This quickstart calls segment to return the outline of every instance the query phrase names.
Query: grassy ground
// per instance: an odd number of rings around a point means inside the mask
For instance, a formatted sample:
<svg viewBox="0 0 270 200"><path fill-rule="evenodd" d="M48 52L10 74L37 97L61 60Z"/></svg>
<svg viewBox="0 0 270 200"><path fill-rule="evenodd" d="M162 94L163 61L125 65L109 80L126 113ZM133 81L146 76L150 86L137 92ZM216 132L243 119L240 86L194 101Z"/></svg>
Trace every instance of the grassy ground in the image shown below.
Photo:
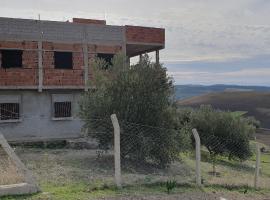
<svg viewBox="0 0 270 200"><path fill-rule="evenodd" d="M270 191L266 188L257 191L248 186L253 184L254 170L252 166L254 162L253 158L245 163L240 163L226 160L225 158L219 157L218 162L217 170L220 176L214 177L209 174L212 168L206 153L203 153L202 162L203 179L205 184L204 188L197 188L194 184L194 154L185 154L181 155L182 161L174 164L167 170L155 169L151 169L144 166L133 167L132 163L124 163L123 176L123 181L126 185L120 191L114 187L113 180L113 158L110 153L104 155L100 152L89 150L51 149L39 149L17 148L16 152L29 169L32 170L40 185L43 192L35 195L11 197L1 198L4 200L46 200L48 199L63 200L112 199L120 199L120 197L126 197L126 199L180 199L191 199L219 199L219 195L231 199L250 199L250 200L270 198ZM264 178L259 182L268 184L270 173L270 155L265 153L262 157L262 175ZM177 180L178 184L171 194L167 196L165 182L168 180Z"/></svg>
<svg viewBox="0 0 270 200"><path fill-rule="evenodd" d="M251 188L243 186L241 187L222 187L217 185L207 186L200 188L193 185L179 185L169 194L167 194L165 185L164 183L150 184L148 185L126 186L121 189L117 189L114 187L108 187L104 185L96 188L91 184L83 183L78 184L65 184L61 186L47 185L42 185L43 192L38 194L23 196L3 197L2 200L47 200L51 199L56 200L78 200L101 199L119 199L124 197L126 199L147 199L150 197L154 199L174 199L174 197L178 197L177 199L199 200L205 199L210 200L219 199L219 197L223 197L232 200L265 200L266 198L270 198L270 192L267 190L255 190ZM185 197L183 199L180 197Z"/></svg>
<svg viewBox="0 0 270 200"><path fill-rule="evenodd" d="M226 185L246 186L253 187L254 185L255 163L256 159L254 155L250 160L243 162L235 161L222 157L218 157L216 166L217 174L216 176L213 176L213 166L211 162L210 163L210 158L207 152L203 151L202 154L202 160L201 164L202 170L202 177L205 185L223 185L228 186ZM261 171L259 183L260 183L260 187L266 189L270 189L270 153L261 153ZM185 155L182 156L185 163L191 167L194 167L194 160L189 158L193 155Z"/></svg>

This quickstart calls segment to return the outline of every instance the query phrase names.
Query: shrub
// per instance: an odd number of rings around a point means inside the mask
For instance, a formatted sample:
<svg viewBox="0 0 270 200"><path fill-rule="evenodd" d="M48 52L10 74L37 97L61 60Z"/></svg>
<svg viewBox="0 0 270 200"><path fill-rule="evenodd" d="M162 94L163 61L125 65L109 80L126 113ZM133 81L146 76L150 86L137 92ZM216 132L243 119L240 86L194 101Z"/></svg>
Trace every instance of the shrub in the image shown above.
<svg viewBox="0 0 270 200"><path fill-rule="evenodd" d="M85 127L88 131L88 134L97 139L101 148L107 148L113 144L113 136L104 134L104 127L95 125L91 119L104 118L108 117L115 112L120 122L121 132L121 146L122 158L131 158L137 161L145 161L150 160L157 164L164 166L177 158L185 137L177 130L176 107L174 104L173 93L174 91L172 79L166 75L166 69L161 65L151 62L146 54L140 63L130 66L126 66L124 60L126 59L120 55L116 55L112 61L112 65L105 70L100 65L104 64L104 61L96 60L94 65L95 89L88 92L83 98L81 102L81 109L80 116L85 122ZM136 124L143 124L148 125L139 127ZM153 128L155 127L163 127L161 128Z"/></svg>
<svg viewBox="0 0 270 200"><path fill-rule="evenodd" d="M203 105L199 109L195 110L188 109L180 110L178 119L180 123L185 125L185 127L196 128L200 136L201 144L205 146L208 150L213 163L213 170L215 173L215 169L216 157L219 155L226 156L230 159L235 159L244 160L248 159L251 155L251 151L249 143L249 137L255 133L255 128L249 119L239 116L232 115L232 113L218 110L214 110L211 106L207 106Z"/></svg>

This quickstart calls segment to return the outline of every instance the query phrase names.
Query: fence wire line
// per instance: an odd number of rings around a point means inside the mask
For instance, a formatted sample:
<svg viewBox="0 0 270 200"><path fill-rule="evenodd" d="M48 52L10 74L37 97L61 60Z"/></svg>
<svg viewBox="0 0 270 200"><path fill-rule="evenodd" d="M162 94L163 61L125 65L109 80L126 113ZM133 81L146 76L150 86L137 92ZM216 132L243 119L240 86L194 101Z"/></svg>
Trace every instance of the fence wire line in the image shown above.
<svg viewBox="0 0 270 200"><path fill-rule="evenodd" d="M140 124L123 120L119 120L121 129L125 131L124 132L120 134L124 136L125 136L127 131L135 131L132 129L135 129L137 134L129 135L129 139L133 139L131 137L141 138L143 137L148 138L150 133L151 134L164 131L164 135L167 131L181 131L181 129L170 129L162 127L157 127L149 125L144 124ZM211 135L206 137L204 136L200 136L202 140L207 140L206 144L209 143L215 143L215 146L212 146L213 150L214 149L219 146L225 147L227 143L228 144L235 146L240 145L240 142L235 141L231 139L222 139L214 135ZM105 118L93 118L89 119L89 118L85 119L78 116L75 117L79 119L86 122L91 122L91 123L95 122L100 122L99 126L105 121L111 123L110 119L109 117ZM19 115L19 113L16 113L6 109L1 108L1 110L5 110L3 111L8 112L11 114L18 115L18 116L23 118L24 119L50 119L53 117L36 116L28 117L30 116L23 115ZM5 115L0 112L0 118L5 118L10 117L9 115ZM236 151L241 151L238 149L236 149ZM110 124L110 127L112 127L112 124ZM101 132L105 133L105 130ZM147 132L149 134L144 134ZM5 121L4 119L3 122Z"/></svg>
<svg viewBox="0 0 270 200"><path fill-rule="evenodd" d="M122 154L128 155L128 154L136 152L139 157L144 151L148 151L150 145L155 144L159 148L163 148L159 143L163 135L165 135L171 131L181 131L178 129L168 129L164 127L157 127L144 124L130 122L119 119L121 140L120 142ZM139 181L145 180L146 177L152 177L153 181L169 179L174 175L177 180L181 181L181 177L187 177L193 180L195 177L189 171L194 170L195 164L189 165L178 163L181 168L168 174L165 172L160 170L159 166L153 165L142 165L142 162L133 163L125 162L124 158L122 166L124 170L124 181L128 183L131 176L134 176L133 181ZM246 164L241 161L235 161L240 164L238 166L238 170L232 171L233 163L231 167L224 167L222 163L217 163L217 172L221 171L221 178L214 176L209 176L208 174L211 170L211 165L206 168L203 176L209 183L216 184L216 183L233 184L239 185L246 181L253 182L253 176L249 174L254 174L254 161L250 161ZM113 149L113 126L110 117L81 119L84 121L92 124L92 129L88 131L88 133L104 135L104 140L109 140L110 145L107 149L101 146L97 147L101 150ZM242 142L236 141L229 138L221 138L214 135L207 136L200 135L202 142L206 145L211 145L213 149L225 149L228 145L233 153L240 154L243 152L239 146ZM227 173L234 173L237 177L237 171L242 173L242 181L238 181L229 179L225 179ZM264 168L263 166L261 174L263 177L263 181L270 184L270 175L265 175ZM211 157L206 157L203 162L212 163ZM97 153L100 158L105 154L97 150ZM113 165L111 160L106 162L109 166ZM34 118L38 118L43 119L40 117L31 117ZM220 160L224 163L228 161ZM192 152L194 149L194 145L191 150ZM189 162L192 162L193 157ZM252 149L253 153L254 155L254 149ZM141 173L141 176L137 175ZM101 162L104 162L102 159Z"/></svg>

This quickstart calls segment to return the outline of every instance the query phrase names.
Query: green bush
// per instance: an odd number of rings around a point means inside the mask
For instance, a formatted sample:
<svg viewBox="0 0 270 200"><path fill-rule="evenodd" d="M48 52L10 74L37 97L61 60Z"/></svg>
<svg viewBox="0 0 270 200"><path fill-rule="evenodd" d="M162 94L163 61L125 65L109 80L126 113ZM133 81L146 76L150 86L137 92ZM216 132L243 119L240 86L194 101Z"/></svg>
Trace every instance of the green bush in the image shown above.
<svg viewBox="0 0 270 200"><path fill-rule="evenodd" d="M178 112L178 119L179 123L190 129L195 128L197 129L201 140L201 144L207 148L210 154L213 164L213 168L215 172L215 167L216 157L219 155L225 156L231 159L235 159L244 160L248 159L252 155L250 147L249 142L250 135L254 134L256 129L251 122L249 118L245 118L241 116L236 116L229 112L222 111L218 110L214 110L211 106L204 105L197 109L180 109Z"/></svg>
<svg viewBox="0 0 270 200"><path fill-rule="evenodd" d="M120 121L121 133L121 146L122 158L129 158L138 161L150 161L165 167L169 163L177 158L179 152L184 145L187 137L177 130L178 127L176 115L176 107L174 104L173 94L174 90L172 79L166 75L166 69L161 65L151 62L146 54L143 58L142 61L135 65L130 66L126 66L125 59L122 55L116 55L112 61L112 66L107 66L105 71L103 67L104 61L97 59L94 64L95 90L91 90L84 96L80 106L81 110L80 115L85 122L85 127L89 135L97 139L101 148L109 148L113 143L113 138L112 134L105 134L104 126L97 125L90 119L108 118L111 114L115 113ZM141 126L143 124L148 126Z"/></svg>

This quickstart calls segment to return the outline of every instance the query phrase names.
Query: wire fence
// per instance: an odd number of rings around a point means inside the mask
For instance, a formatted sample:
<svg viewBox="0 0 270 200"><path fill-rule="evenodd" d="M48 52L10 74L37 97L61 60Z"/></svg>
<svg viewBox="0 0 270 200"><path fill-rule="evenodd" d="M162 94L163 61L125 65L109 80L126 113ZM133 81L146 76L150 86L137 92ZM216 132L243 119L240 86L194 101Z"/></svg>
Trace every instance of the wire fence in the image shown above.
<svg viewBox="0 0 270 200"><path fill-rule="evenodd" d="M171 143L166 143L165 139L174 131L179 132L179 130L174 130L158 127L153 127L141 124L136 124L123 121L120 121L121 133L121 164L123 184L149 184L173 180L180 184L195 184L197 176L196 171L196 166L195 141L187 145L189 148L184 151L180 152L173 162L166 166L161 162L157 162L162 156L165 150L169 150L163 145L175 145ZM247 141L226 139L212 135L201 135L199 134L201 142L200 150L201 162L200 160L201 182L204 185L218 185L228 187L254 187L270 189L269 162L270 156L269 147L254 141ZM259 149L260 158L257 157L257 145ZM256 177L256 166L258 169L258 177ZM181 143L175 137L175 143ZM257 166L256 159L260 159ZM195 138L191 135L191 141ZM170 142L172 141L172 138L168 138Z"/></svg>
<svg viewBox="0 0 270 200"><path fill-rule="evenodd" d="M67 186L84 184L89 185L91 182L91 187L98 187L103 184L110 185L114 185L114 158L113 145L104 146L106 145L98 144L94 138L86 135L82 138L47 140L41 141L21 142L13 144L16 153L28 169L32 171L40 186L43 188L55 186ZM107 141L113 140L114 135L113 134L112 124L110 118L106 118L102 119L93 119L87 120L93 124L93 129L86 130L91 135L97 135L102 136L103 139Z"/></svg>
<svg viewBox="0 0 270 200"><path fill-rule="evenodd" d="M168 146L176 147L178 143L175 132L179 132L179 130L168 129L160 127L155 127L142 124L131 123L124 121L120 121L121 133L120 132L121 140L121 164L123 184L151 184L171 181L175 181L180 184L189 183L193 183L195 179L194 165L191 169L181 161L181 154L175 156L175 148L168 148Z"/></svg>
<svg viewBox="0 0 270 200"><path fill-rule="evenodd" d="M18 144L14 146L16 153L22 161L33 173L41 188L61 185L85 183L90 184L91 182L91 187L103 187L115 184L115 132L113 124L110 117L90 119L85 119L86 124L85 131L88 135L83 138L75 140L56 141L48 142L24 143ZM162 127L156 127L119 120L120 132L120 164L122 185L139 185L163 183L169 181L175 181L179 184L196 184L196 151L194 137L190 134L190 144L186 145L190 148L181 148L181 144L175 136L180 130L169 129ZM256 170L256 141L247 142L230 140L214 136L210 136L200 135L201 145L199 149L201 159L200 163L201 179L202 185L213 185L245 187L254 187ZM270 156L269 147L264 145L260 144L260 155L258 185L259 188L263 188L270 189ZM174 149L168 148L168 145L175 146L179 145L179 152L166 152ZM2 172L10 166L2 164L0 171L3 178ZM250 153L243 148L243 144L249 145ZM1 161L3 161L3 155L0 150Z"/></svg>
<svg viewBox="0 0 270 200"><path fill-rule="evenodd" d="M250 142L236 141L228 139L225 139L214 136L201 136L202 144L201 150L202 162L201 160L202 178L204 185L215 185L232 186L255 187L256 157L256 142ZM269 176L260 172L259 183L258 187L269 187L270 181ZM263 163L260 163L260 170L264 167ZM264 184L268 181L268 186Z"/></svg>

